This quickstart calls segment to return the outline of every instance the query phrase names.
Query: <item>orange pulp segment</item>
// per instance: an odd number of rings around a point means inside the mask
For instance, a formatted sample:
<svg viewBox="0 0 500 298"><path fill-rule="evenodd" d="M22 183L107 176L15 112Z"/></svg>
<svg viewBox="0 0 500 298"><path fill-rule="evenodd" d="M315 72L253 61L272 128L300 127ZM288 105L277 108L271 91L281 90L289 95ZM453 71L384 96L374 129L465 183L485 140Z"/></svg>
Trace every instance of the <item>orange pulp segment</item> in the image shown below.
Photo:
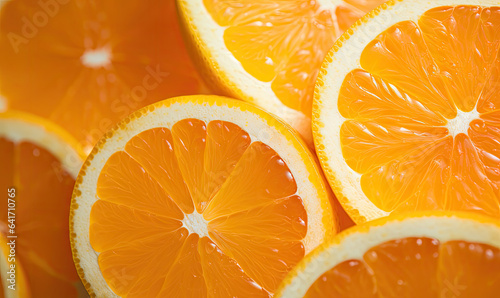
<svg viewBox="0 0 500 298"><path fill-rule="evenodd" d="M0 174L0 187L5 190L15 187L15 226L14 235L17 235L16 242L16 258L23 266L28 286L33 295L39 297L50 297L56 295L67 297L78 297L77 285L80 281L74 266L70 248L68 218L71 196L75 180L61 165L61 161L44 148L27 141L14 142L5 138L0 137L0 162L3 168ZM10 235L8 227L9 223L7 202L0 207L0 231L4 236Z"/></svg>
<svg viewBox="0 0 500 298"><path fill-rule="evenodd" d="M49 119L65 128L86 148L91 149L96 141L117 122L139 108L171 96L198 93L200 89L200 81L189 59L178 28L175 1L146 0L124 1L62 1L12 0L2 5L0 16L0 95L7 100L7 108L26 111Z"/></svg>
<svg viewBox="0 0 500 298"><path fill-rule="evenodd" d="M347 164L361 176L361 187L368 199L381 210L391 212L431 209L471 210L500 218L500 156L499 152L500 132L499 92L500 58L500 7L462 6L446 6L432 9L421 15L417 22L405 21L396 24L383 32L365 48L361 56L361 69L352 70L345 79L339 94L338 108L341 115L347 119L342 125L340 137L343 155Z"/></svg>
<svg viewBox="0 0 500 298"><path fill-rule="evenodd" d="M463 241L448 241L442 243L436 239L424 237L412 237L394 240L375 246L365 253L362 260L353 259L345 261L337 265L319 277L309 289L305 297L350 297L355 298L388 297L496 297L500 288L500 249L486 244Z"/></svg>
<svg viewBox="0 0 500 298"><path fill-rule="evenodd" d="M108 285L117 295L131 297L197 297L214 296L269 297L287 273L304 255L304 246L301 241L307 234L307 215L301 198L297 194L297 185L288 167L283 160L272 148L258 141L252 143L248 133L233 123L218 120L207 122L197 119L184 119L174 124L171 129L159 127L144 131L130 139L122 151L115 152L106 162L97 180L97 201L93 204L90 216L90 244L99 254L98 261L101 272Z"/></svg>
<svg viewBox="0 0 500 298"><path fill-rule="evenodd" d="M383 0L356 0L334 1L314 1L290 0L277 2L273 1L249 1L239 0L233 1L211 0L204 0L203 3L212 17L219 26L225 27L224 34L224 42L227 48L250 75L263 82L269 82L272 89L278 98L285 106L301 112L311 118L312 102L314 86L319 69L326 54L340 35L366 13L384 2Z"/></svg>

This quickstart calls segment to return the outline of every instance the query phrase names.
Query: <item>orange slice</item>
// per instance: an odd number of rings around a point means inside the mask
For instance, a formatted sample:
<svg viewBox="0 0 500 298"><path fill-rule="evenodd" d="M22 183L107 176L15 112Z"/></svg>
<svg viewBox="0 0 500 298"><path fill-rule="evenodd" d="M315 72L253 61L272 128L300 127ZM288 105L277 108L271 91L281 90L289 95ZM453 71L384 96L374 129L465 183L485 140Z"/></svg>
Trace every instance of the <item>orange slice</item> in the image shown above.
<svg viewBox="0 0 500 298"><path fill-rule="evenodd" d="M0 24L0 94L8 108L26 111L49 119L65 128L89 151L100 137L117 122L139 108L171 96L200 93L200 81L189 59L180 35L174 1L148 0L77 1L59 0L10 0L1 2Z"/></svg>
<svg viewBox="0 0 500 298"><path fill-rule="evenodd" d="M3 168L0 174L0 189L5 190L5 201L0 206L0 232L2 239L15 240L14 262L9 262L19 267L21 263L26 277L27 286L34 297L51 297L56 296L77 297L79 289L83 289L73 263L70 249L68 219L71 195L77 174L84 156L78 149L77 142L66 132L48 121L27 114L16 112L0 113L0 163ZM7 271L2 270L2 275Z"/></svg>
<svg viewBox="0 0 500 298"><path fill-rule="evenodd" d="M326 58L318 80L314 108L313 132L318 155L331 186L348 213L358 223L390 214L415 210L468 210L500 218L500 132L499 109L500 103L498 78L500 67L500 7L497 1L476 1L474 5L467 5L470 1L446 1L423 2L414 0L390 1L361 20L340 39Z"/></svg>
<svg viewBox="0 0 500 298"><path fill-rule="evenodd" d="M280 117L297 129L306 140L312 144L310 121L314 84L323 59L338 37L358 19L384 1L380 0L331 0L309 1L293 0L279 1L263 0L259 1L245 0L178 0L179 11L187 42L198 68L209 85L215 90L223 94L255 103Z"/></svg>
<svg viewBox="0 0 500 298"><path fill-rule="evenodd" d="M314 158L299 137L283 122L246 103L218 96L194 96L175 98L157 103L136 112L112 130L97 144L82 168L75 187L70 218L73 255L80 275L89 293L96 296L149 297L270 297L287 272L309 252L337 231L326 187Z"/></svg>
<svg viewBox="0 0 500 298"><path fill-rule="evenodd" d="M488 217L468 213L436 212L431 212L392 216L352 228L340 234L331 242L323 245L305 258L285 279L276 297L296 298L301 297L347 297L351 298L390 297L437 297L492 298L497 297L500 290L500 223Z"/></svg>

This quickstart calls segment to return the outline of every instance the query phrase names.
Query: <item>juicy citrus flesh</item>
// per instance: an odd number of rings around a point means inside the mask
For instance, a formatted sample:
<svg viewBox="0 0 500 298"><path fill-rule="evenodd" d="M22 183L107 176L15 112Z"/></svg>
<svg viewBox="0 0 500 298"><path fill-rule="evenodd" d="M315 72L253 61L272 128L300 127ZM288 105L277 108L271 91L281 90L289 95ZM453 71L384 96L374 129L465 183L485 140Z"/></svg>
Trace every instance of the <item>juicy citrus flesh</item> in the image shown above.
<svg viewBox="0 0 500 298"><path fill-rule="evenodd" d="M399 212L430 209L469 210L500 217L500 181L498 143L500 136L499 92L500 8L476 6L445 6L432 9L419 16L418 21L402 21L387 29L365 47L360 58L361 68L353 70L346 76L340 91L338 103L339 112L346 120L341 127L340 138L344 158L349 167L361 175L361 186L364 193L375 206L386 212Z"/></svg>
<svg viewBox="0 0 500 298"><path fill-rule="evenodd" d="M170 96L200 92L200 83L184 47L178 26L174 1L98 1L58 1L12 0L3 4L0 16L0 93L7 101L7 108L26 111L47 118L64 127L87 148L91 148L100 137L117 122L139 108ZM46 2L54 4L47 8L41 4Z"/></svg>
<svg viewBox="0 0 500 298"><path fill-rule="evenodd" d="M386 242L369 249L364 255L362 259L355 259L344 261L326 272L315 281L304 297L432 297L496 297L500 288L500 249L487 244L464 241L447 241L442 243L437 239L425 237L407 237Z"/></svg>
<svg viewBox="0 0 500 298"><path fill-rule="evenodd" d="M297 185L291 172L281 157L270 147L259 141L252 142L249 134L236 124L221 120L207 121L192 118L178 121L171 128L159 127L144 131L131 138L121 151L115 152L106 162L97 181L97 200L92 207L90 215L90 244L99 254L99 267L108 285L117 295L130 297L145 296L191 297L220 296L269 297L290 269L302 259L305 253L302 239L306 236L308 219L302 200L297 194Z"/></svg>
<svg viewBox="0 0 500 298"><path fill-rule="evenodd" d="M338 37L357 20L366 13L384 2L380 0L367 0L326 1L329 6L322 6L319 1L303 1L299 0L285 1L252 1L234 0L230 1L212 0L204 0L203 3L212 17L219 26L225 27L224 34L224 42L227 48L240 63L247 72L258 80L270 83L270 87L279 99L285 106L304 113L307 117L311 117L311 112L314 84L323 59Z"/></svg>
<svg viewBox="0 0 500 298"><path fill-rule="evenodd" d="M0 136L0 162L3 168L0 174L0 187L5 190L15 187L16 200L15 209L16 260L22 263L30 292L34 295L41 297L49 297L55 294L67 297L78 297L76 284L80 281L74 266L70 247L68 222L70 201L75 180L61 165L61 161L44 148L28 141L15 142ZM7 203L0 206L0 230L3 235L9 235Z"/></svg>

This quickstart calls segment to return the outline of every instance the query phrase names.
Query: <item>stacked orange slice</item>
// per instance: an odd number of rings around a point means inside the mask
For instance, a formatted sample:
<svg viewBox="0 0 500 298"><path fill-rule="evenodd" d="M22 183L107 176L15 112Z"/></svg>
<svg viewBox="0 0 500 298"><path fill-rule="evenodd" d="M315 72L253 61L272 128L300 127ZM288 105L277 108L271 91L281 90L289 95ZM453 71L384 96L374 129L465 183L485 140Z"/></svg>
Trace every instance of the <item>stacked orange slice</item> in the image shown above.
<svg viewBox="0 0 500 298"><path fill-rule="evenodd" d="M500 8L497 1L465 1L447 0L428 2L404 0L390 1L365 17L339 39L326 59L317 83L313 130L318 155L331 186L349 214L358 223L377 218L395 212L438 209L472 211L500 218L500 86Z"/></svg>
<svg viewBox="0 0 500 298"><path fill-rule="evenodd" d="M178 0L180 15L188 46L199 70L210 86L219 93L255 103L283 119L299 131L306 141L312 144L310 121L314 86L319 69L324 58L338 37L358 19L384 1L380 0L329 0L309 1L295 0L273 1L233 0L229 1L211 0Z"/></svg>
<svg viewBox="0 0 500 298"><path fill-rule="evenodd" d="M338 235L335 240L322 246L306 257L286 278L276 296L291 298L305 297L309 298L336 297L342 298L411 297L441 297L492 298L497 297L500 290L500 226L499 222L487 217L463 213L446 213L431 211L431 212L394 216L371 222L346 231Z"/></svg>
<svg viewBox="0 0 500 298"><path fill-rule="evenodd" d="M8 247L10 258L8 265L16 266L16 291L6 291L11 294L31 293L35 297L52 297L56 296L75 297L84 292L73 263L70 248L68 219L71 196L77 173L80 168L84 154L79 149L78 143L66 132L49 121L27 114L12 111L0 114L0 163L3 168L0 172L0 187L5 193L5 200L0 206L0 240L14 241L14 245ZM7 272L2 265L2 277ZM2 283L7 280L2 278Z"/></svg>
<svg viewBox="0 0 500 298"><path fill-rule="evenodd" d="M69 1L65 0L42 1L36 0L10 0L0 2L0 107L29 112L48 119L63 127L79 141L88 153L100 137L117 122L136 110L151 103L172 96L198 93L202 91L200 80L191 63L181 37L174 1L146 0Z"/></svg>
<svg viewBox="0 0 500 298"><path fill-rule="evenodd" d="M217 96L194 96L170 99L140 110L123 121L103 138L94 149L83 166L76 183L70 217L73 254L80 276L90 294L98 296L155 297L211 297L216 296L269 297L277 288L282 279L306 254L333 235L337 230L325 184L313 157L299 137L286 124L255 107L243 102Z"/></svg>

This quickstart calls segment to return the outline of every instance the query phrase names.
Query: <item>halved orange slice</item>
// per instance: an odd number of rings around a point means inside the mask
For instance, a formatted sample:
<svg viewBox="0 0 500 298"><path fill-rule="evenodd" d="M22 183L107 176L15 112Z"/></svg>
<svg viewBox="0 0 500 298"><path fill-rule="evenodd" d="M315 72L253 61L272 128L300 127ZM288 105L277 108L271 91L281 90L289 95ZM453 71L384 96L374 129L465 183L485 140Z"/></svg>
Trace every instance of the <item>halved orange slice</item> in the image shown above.
<svg viewBox="0 0 500 298"><path fill-rule="evenodd" d="M412 0L390 1L365 17L340 38L326 58L318 80L314 108L313 131L318 156L332 188L351 217L359 223L397 212L438 209L453 210L468 210L500 218L500 80L500 7L498 2L490 0L472 1L449 0L426 2Z"/></svg>
<svg viewBox="0 0 500 298"><path fill-rule="evenodd" d="M226 95L255 103L285 120L301 133L306 140L312 144L311 129L310 122L314 84L323 59L338 37L358 19L384 1L380 0L325 0L313 1L291 0L280 1L262 0L258 1L248 0L177 0L180 16L188 46L203 77L214 90Z"/></svg>
<svg viewBox="0 0 500 298"><path fill-rule="evenodd" d="M218 96L193 96L175 98L157 103L132 114L111 131L97 144L82 168L75 187L70 218L73 255L80 275L89 293L96 296L149 297L270 297L287 272L309 252L334 234L337 229L325 184L313 157L298 135L283 122L247 103Z"/></svg>
<svg viewBox="0 0 500 298"><path fill-rule="evenodd" d="M305 258L285 279L276 297L298 298L302 297L313 298L332 297L346 298L407 297L437 297L492 298L497 297L500 290L500 223L488 217L470 213L432 212L392 216L352 228L338 235L334 241L323 245Z"/></svg>
<svg viewBox="0 0 500 298"><path fill-rule="evenodd" d="M189 58L180 33L174 0L142 0L73 1L65 0L10 0L0 2L0 107L26 111L49 119L68 130L89 152L100 137L117 122L139 108L167 97L192 94L202 92L200 80Z"/></svg>
<svg viewBox="0 0 500 298"><path fill-rule="evenodd" d="M22 293L22 271L23 269L29 291L33 297L76 297L83 288L76 271L71 255L68 219L71 196L76 177L84 158L83 152L79 151L77 142L66 132L51 122L28 114L11 111L0 115L0 163L2 167L0 174L0 189L5 192L0 209L0 240L14 241L13 253L13 260L9 264L15 264L18 290ZM2 275L7 272L2 268Z"/></svg>

